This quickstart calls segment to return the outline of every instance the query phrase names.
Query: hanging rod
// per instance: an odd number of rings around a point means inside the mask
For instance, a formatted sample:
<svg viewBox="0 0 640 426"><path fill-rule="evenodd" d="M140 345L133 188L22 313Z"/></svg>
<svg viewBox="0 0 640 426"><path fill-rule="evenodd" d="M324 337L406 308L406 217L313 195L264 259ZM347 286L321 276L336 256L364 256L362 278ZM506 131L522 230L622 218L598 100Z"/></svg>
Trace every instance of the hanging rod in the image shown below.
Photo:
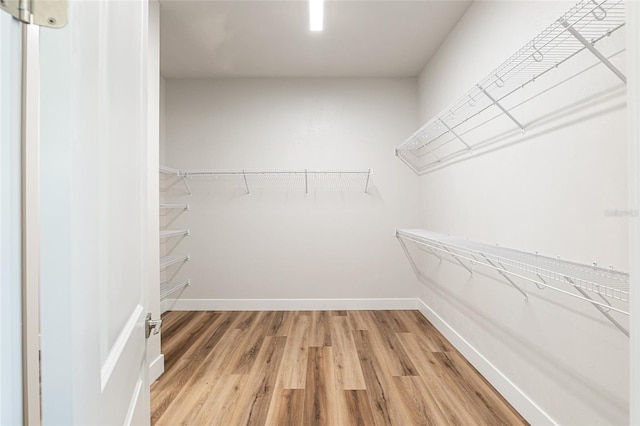
<svg viewBox="0 0 640 426"><path fill-rule="evenodd" d="M211 170L203 169L201 170L184 170L180 172L186 177L221 175L287 175L322 174L355 174L368 175L372 173L373 169L356 169L334 170L293 169L280 169L276 170L264 169L227 170Z"/></svg>
<svg viewBox="0 0 640 426"><path fill-rule="evenodd" d="M186 254L188 255L176 256L164 256L160 258L160 269L164 269L174 264L186 262L190 260L190 255Z"/></svg>
<svg viewBox="0 0 640 426"><path fill-rule="evenodd" d="M190 230L188 229L184 229L182 230L161 230L159 234L161 239L167 239L172 237L183 236L189 236L190 234Z"/></svg>
<svg viewBox="0 0 640 426"><path fill-rule="evenodd" d="M166 282L161 283L160 287L161 287L160 299L166 299L170 295L187 287L191 286L191 281L192 280L188 279L181 282L176 283Z"/></svg>
<svg viewBox="0 0 640 426"><path fill-rule="evenodd" d="M626 82L626 76L595 48L596 43L625 25L625 2L621 0L582 0L561 17L524 46L458 99L431 119L405 140L395 151L396 155L417 174L422 174L470 152L473 148L465 138L459 127L474 117L493 107L498 109L524 132L525 126L517 120L503 104L505 99L584 50L591 52L596 58L613 72L622 82Z"/></svg>
<svg viewBox="0 0 640 426"><path fill-rule="evenodd" d="M187 170L180 170L179 173L184 179L197 177L235 175L236 176L242 176L246 192L250 195L250 190L247 176L264 175L264 176L273 175L297 175L304 176L305 186L305 194L309 192L308 180L310 176L315 177L323 175L360 175L366 178L364 186L364 192L367 193L373 169L341 169L339 170L331 169L253 169L219 170L211 169L191 169Z"/></svg>
<svg viewBox="0 0 640 426"><path fill-rule="evenodd" d="M415 262L411 257L404 241L409 241L426 248L441 260L443 257L434 253L440 253L453 258L471 273L474 266L478 265L496 270L512 286L527 298L526 289L522 289L512 278L521 279L535 284L540 289L550 289L590 303L628 337L628 330L608 314L612 311L629 316L628 304L629 300L629 275L623 272L591 265L587 265L520 250L476 242L419 229L397 229L396 236L402 245L414 271L418 276L422 275ZM615 306L610 302L614 300L618 302Z"/></svg>

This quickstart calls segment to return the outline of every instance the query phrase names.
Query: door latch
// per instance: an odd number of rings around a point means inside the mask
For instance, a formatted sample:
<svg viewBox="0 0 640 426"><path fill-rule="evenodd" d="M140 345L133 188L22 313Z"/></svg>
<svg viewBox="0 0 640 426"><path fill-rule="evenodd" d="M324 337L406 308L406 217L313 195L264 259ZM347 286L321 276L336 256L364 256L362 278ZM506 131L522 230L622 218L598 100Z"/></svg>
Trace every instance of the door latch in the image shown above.
<svg viewBox="0 0 640 426"><path fill-rule="evenodd" d="M148 313L145 318L145 337L148 338L150 337L152 330L154 335L155 335L159 334L161 330L162 320L153 320L152 318L152 314Z"/></svg>

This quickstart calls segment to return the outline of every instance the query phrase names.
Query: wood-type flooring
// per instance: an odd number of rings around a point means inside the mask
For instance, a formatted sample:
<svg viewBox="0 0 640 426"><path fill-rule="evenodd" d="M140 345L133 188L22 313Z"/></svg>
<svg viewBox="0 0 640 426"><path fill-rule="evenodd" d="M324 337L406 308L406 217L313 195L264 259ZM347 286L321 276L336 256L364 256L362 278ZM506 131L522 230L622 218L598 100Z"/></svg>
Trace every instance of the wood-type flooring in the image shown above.
<svg viewBox="0 0 640 426"><path fill-rule="evenodd" d="M151 386L151 414L153 425L319 425L345 426L352 425L466 425L519 425L527 423L418 311L290 311L202 312L168 312L163 315L162 351L165 356L165 373Z"/></svg>

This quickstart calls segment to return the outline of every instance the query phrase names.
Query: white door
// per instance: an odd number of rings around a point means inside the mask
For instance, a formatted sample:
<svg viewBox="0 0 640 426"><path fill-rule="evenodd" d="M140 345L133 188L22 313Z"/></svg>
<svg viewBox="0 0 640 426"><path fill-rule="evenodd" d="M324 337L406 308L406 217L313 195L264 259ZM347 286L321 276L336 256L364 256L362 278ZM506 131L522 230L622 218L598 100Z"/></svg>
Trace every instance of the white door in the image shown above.
<svg viewBox="0 0 640 426"><path fill-rule="evenodd" d="M41 72L41 245L42 414L44 424L149 424L149 390L144 317L148 311L148 287L150 256L146 218L149 210L147 192L149 166L147 155L147 40L148 6L146 1L71 0L69 4L68 25L63 29L41 29L40 48Z"/></svg>

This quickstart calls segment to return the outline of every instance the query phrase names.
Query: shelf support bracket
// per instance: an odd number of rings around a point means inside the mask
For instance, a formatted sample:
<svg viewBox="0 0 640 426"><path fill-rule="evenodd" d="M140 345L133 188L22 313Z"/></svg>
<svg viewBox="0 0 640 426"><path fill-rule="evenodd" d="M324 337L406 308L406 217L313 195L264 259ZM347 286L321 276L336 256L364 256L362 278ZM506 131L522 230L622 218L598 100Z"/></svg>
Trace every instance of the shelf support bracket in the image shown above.
<svg viewBox="0 0 640 426"><path fill-rule="evenodd" d="M243 170L242 173L245 185L246 191L247 191L247 195L250 195L250 192L246 176L245 170Z"/></svg>
<svg viewBox="0 0 640 426"><path fill-rule="evenodd" d="M450 133L452 133L462 144L466 146L469 151L472 150L471 146L470 146L450 127L440 118L438 116L438 119Z"/></svg>
<svg viewBox="0 0 640 426"><path fill-rule="evenodd" d="M472 275L473 275L473 271L458 258L455 253L450 250L445 246L441 245L442 248L448 253L462 266Z"/></svg>
<svg viewBox="0 0 640 426"><path fill-rule="evenodd" d="M418 278L424 278L423 274L420 272L415 262L410 254L405 242L404 241L399 235L396 235L397 238L404 251L407 258L414 272Z"/></svg>
<svg viewBox="0 0 640 426"><path fill-rule="evenodd" d="M191 196L192 194L191 188L190 187L187 181L187 177L186 175L182 175L182 180L186 188L188 195Z"/></svg>
<svg viewBox="0 0 640 426"><path fill-rule="evenodd" d="M565 20L560 20L561 24L587 49L603 63L607 67L623 82L626 84L626 76L616 67L598 50L589 42L576 30Z"/></svg>
<svg viewBox="0 0 640 426"><path fill-rule="evenodd" d="M492 103L500 109L506 115L520 128L523 133L525 130L524 126L512 115L494 98L482 87L479 85L477 86L492 102Z"/></svg>
<svg viewBox="0 0 640 426"><path fill-rule="evenodd" d="M501 263L497 262L497 265L490 260L487 256L481 253L482 256L505 280L523 295L526 301L528 301L528 295L521 288L517 286L513 280L507 276L506 272L506 268Z"/></svg>
<svg viewBox="0 0 640 426"><path fill-rule="evenodd" d="M305 179L305 195L308 195L308 175L307 170L306 168L304 173Z"/></svg>
<svg viewBox="0 0 640 426"><path fill-rule="evenodd" d="M369 171L368 171L365 185L365 189L364 190L365 194L367 193L368 189L368 188L371 172L373 170L369 169Z"/></svg>
<svg viewBox="0 0 640 426"><path fill-rule="evenodd" d="M419 244L417 244L417 247L421 250L434 256L439 259L439 262L442 262L442 257L432 250L432 249L425 245Z"/></svg>
<svg viewBox="0 0 640 426"><path fill-rule="evenodd" d="M583 289L579 286L572 280L568 277L563 277L586 299L588 299L597 310L603 315L617 328L624 334L628 337L630 337L629 331L625 328L607 312L606 308L603 307L593 301L593 298Z"/></svg>

